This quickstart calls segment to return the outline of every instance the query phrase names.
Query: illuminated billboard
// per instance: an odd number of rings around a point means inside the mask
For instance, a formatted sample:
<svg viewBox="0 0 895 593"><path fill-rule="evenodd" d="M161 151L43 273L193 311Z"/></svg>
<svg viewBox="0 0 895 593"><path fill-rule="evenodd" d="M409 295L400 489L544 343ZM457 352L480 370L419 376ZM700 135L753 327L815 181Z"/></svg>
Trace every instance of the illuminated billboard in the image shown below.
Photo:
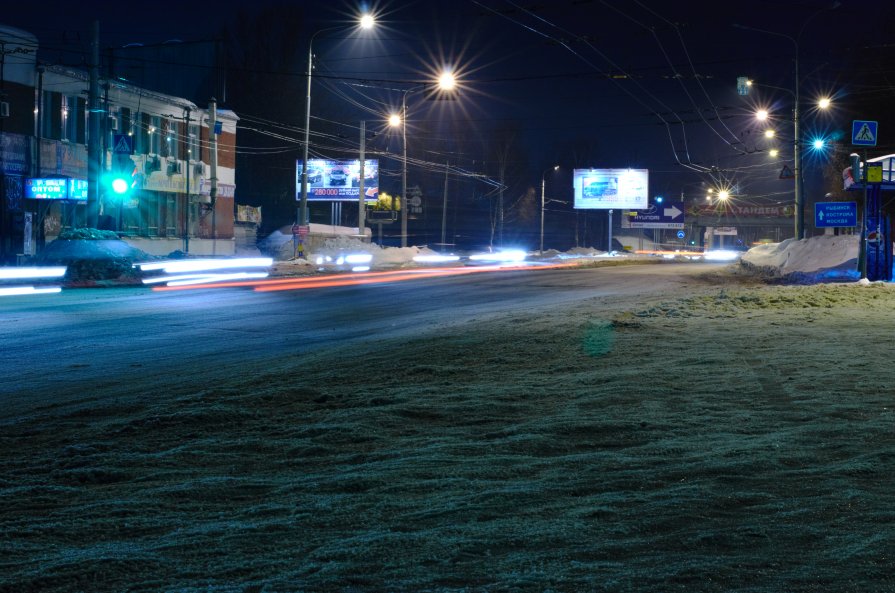
<svg viewBox="0 0 895 593"><path fill-rule="evenodd" d="M358 159L345 161L317 159L308 159L308 201L359 201L359 181L360 163ZM378 159L365 160L364 173L364 190L366 202L374 202L378 201L379 177L379 168ZM301 200L302 163L299 159L296 164L296 200Z"/></svg>
<svg viewBox="0 0 895 593"><path fill-rule="evenodd" d="M25 197L30 199L47 200L66 200L87 201L87 181L80 179L52 178L27 178L25 185Z"/></svg>
<svg viewBox="0 0 895 593"><path fill-rule="evenodd" d="M573 173L574 209L644 209L648 207L648 169L575 169Z"/></svg>

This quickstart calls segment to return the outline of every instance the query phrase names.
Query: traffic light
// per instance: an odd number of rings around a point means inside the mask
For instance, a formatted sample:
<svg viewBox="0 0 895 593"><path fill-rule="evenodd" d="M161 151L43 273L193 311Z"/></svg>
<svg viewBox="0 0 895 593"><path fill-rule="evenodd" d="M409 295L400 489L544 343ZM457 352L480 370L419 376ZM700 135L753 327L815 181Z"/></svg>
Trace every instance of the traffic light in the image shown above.
<svg viewBox="0 0 895 593"><path fill-rule="evenodd" d="M115 157L112 170L108 174L106 180L106 184L112 195L118 197L122 198L128 195L135 186L135 178L136 168L134 162L129 155L115 155Z"/></svg>

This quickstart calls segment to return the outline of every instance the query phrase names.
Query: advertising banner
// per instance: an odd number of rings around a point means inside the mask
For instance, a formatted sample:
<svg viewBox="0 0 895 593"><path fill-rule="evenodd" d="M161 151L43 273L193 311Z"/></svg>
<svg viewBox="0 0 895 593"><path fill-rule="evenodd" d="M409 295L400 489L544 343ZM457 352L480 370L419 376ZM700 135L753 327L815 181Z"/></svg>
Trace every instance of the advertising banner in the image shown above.
<svg viewBox="0 0 895 593"><path fill-rule="evenodd" d="M573 173L574 209L646 209L648 205L648 169L575 169Z"/></svg>
<svg viewBox="0 0 895 593"><path fill-rule="evenodd" d="M52 178L26 178L23 197L30 199L45 200L63 200L86 201L88 184L86 180L80 179Z"/></svg>
<svg viewBox="0 0 895 593"><path fill-rule="evenodd" d="M360 163L359 159L351 160L340 160L308 159L308 201L359 201L359 181ZM376 159L365 160L364 171L364 202L375 202L378 198L379 176L379 165ZM301 187L302 163L299 159L296 163L296 200L301 200Z"/></svg>

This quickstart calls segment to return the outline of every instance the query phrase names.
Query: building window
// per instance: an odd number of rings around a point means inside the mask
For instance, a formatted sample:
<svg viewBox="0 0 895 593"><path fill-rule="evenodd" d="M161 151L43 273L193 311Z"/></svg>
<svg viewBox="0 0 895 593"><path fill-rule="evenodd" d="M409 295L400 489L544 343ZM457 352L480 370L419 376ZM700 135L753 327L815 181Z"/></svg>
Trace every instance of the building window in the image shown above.
<svg viewBox="0 0 895 593"><path fill-rule="evenodd" d="M200 150L199 139L200 130L198 125L189 125L188 146L189 160L194 161L198 161L202 160L202 155Z"/></svg>
<svg viewBox="0 0 895 593"><path fill-rule="evenodd" d="M48 139L61 140L62 106L62 95L49 91L43 91L42 103L40 116L41 118L41 136Z"/></svg>
<svg viewBox="0 0 895 593"><path fill-rule="evenodd" d="M86 129L87 125L86 100L76 96L64 96L62 102L62 139L72 143L86 144Z"/></svg>
<svg viewBox="0 0 895 593"><path fill-rule="evenodd" d="M152 153L151 148L151 136L149 130L151 126L151 120L148 114L137 112L132 115L132 127L136 138L135 145L135 152L138 154L147 154Z"/></svg>
<svg viewBox="0 0 895 593"><path fill-rule="evenodd" d="M134 133L131 109L122 107L119 110L119 126L118 133L126 134L129 136L133 137Z"/></svg>
<svg viewBox="0 0 895 593"><path fill-rule="evenodd" d="M166 120L166 132L165 136L166 156L173 159L179 159L180 138L177 132L177 123L172 120Z"/></svg>
<svg viewBox="0 0 895 593"><path fill-rule="evenodd" d="M148 143L149 153L159 155L161 154L161 137L163 133L161 129L161 118L158 116L151 116L149 119L149 123L147 131L148 137Z"/></svg>

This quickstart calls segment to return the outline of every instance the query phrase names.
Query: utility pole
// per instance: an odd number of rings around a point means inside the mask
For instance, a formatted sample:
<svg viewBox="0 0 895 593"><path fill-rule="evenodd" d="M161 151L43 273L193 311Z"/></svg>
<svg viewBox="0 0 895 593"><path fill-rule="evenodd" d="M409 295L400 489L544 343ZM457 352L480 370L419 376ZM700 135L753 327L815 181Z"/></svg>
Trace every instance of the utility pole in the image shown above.
<svg viewBox="0 0 895 593"><path fill-rule="evenodd" d="M358 234L363 238L365 235L365 188L364 184L365 170L365 120L360 121L360 134L359 175L358 179L359 197L358 230Z"/></svg>
<svg viewBox="0 0 895 593"><path fill-rule="evenodd" d="M446 221L447 213L448 187L449 161L447 161L445 167L445 175L443 197L442 222L441 229L441 239L442 249L444 249L446 244Z"/></svg>
<svg viewBox="0 0 895 593"><path fill-rule="evenodd" d="M186 131L185 135L187 138L187 152L185 156L186 172L186 193L184 203L183 215L184 223L184 230L183 241L185 254L189 253L190 212L190 201L191 196L190 187L189 146L188 134L191 109L185 108L184 124ZM174 141L177 142L179 140L175 137Z"/></svg>
<svg viewBox="0 0 895 593"><path fill-rule="evenodd" d="M794 138L794 164L795 186L795 207L794 236L796 240L804 239L804 203L801 158L801 140L799 130L799 91L800 87L799 74L799 53L798 44L796 41L795 70L795 96L793 112Z"/></svg>
<svg viewBox="0 0 895 593"><path fill-rule="evenodd" d="M402 101L402 112L401 116L402 120L402 185L400 222L401 246L402 248L407 246L407 241L408 225L407 220L408 214L407 209L408 205L407 198L407 139L406 130L407 108L407 94L414 89L409 89L403 92ZM395 201L393 198L392 203L393 212L395 208Z"/></svg>
<svg viewBox="0 0 895 593"><path fill-rule="evenodd" d="M209 103L209 139L210 181L211 185L210 190L210 203L212 211L212 236L213 244L212 246L213 254L216 254L216 217L217 177L217 156L216 111L216 100L213 96ZM201 147L200 149L200 161L201 159Z"/></svg>
<svg viewBox="0 0 895 593"><path fill-rule="evenodd" d="M90 49L88 111L88 122L89 126L87 139L88 165L88 190L87 213L87 227L96 228L98 224L99 210L99 187L101 162L100 127L100 117L104 115L99 96L99 21L93 21Z"/></svg>
<svg viewBox="0 0 895 593"><path fill-rule="evenodd" d="M613 210L609 208L608 213L608 240L607 253L612 252L612 237L613 221L612 223L613 215Z"/></svg>

